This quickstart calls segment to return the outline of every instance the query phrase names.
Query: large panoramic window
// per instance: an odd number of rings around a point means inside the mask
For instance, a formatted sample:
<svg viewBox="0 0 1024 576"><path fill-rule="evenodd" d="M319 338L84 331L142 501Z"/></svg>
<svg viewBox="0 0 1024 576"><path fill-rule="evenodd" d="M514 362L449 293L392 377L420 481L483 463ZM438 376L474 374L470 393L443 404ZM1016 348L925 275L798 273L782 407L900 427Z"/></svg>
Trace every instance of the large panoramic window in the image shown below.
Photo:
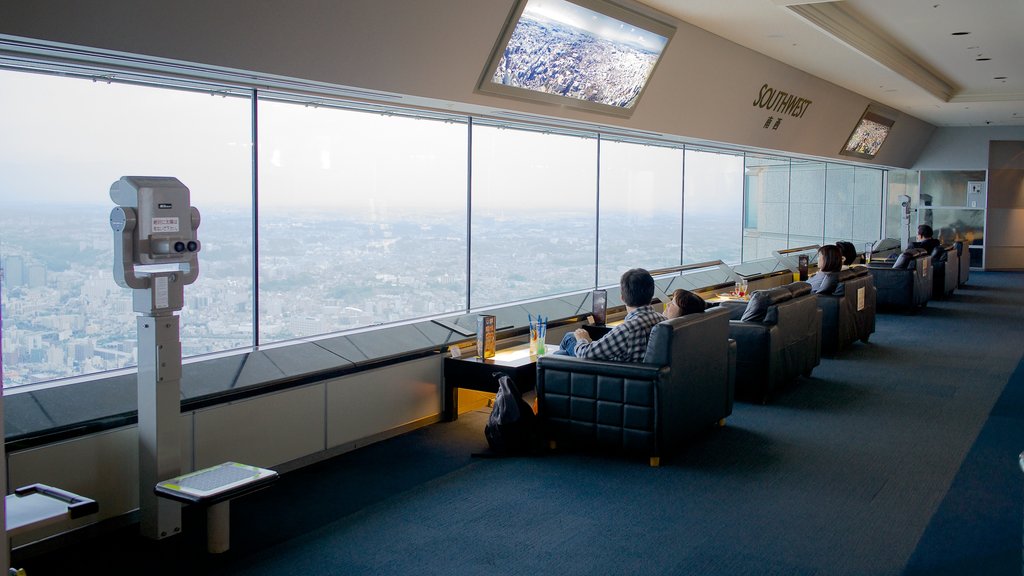
<svg viewBox="0 0 1024 576"><path fill-rule="evenodd" d="M471 279L470 306L476 308L594 287L597 168L597 139L579 136L475 125L473 134Z"/></svg>
<svg viewBox="0 0 1024 576"><path fill-rule="evenodd" d="M685 161L683 263L693 263L717 260L733 264L740 262L743 237L741 214L743 205L743 156L695 149L687 149Z"/></svg>
<svg viewBox="0 0 1024 576"><path fill-rule="evenodd" d="M602 140L601 147L598 285L617 285L623 271L636 267L655 269L678 265L680 261L680 248L682 224L682 177L683 149Z"/></svg>
<svg viewBox="0 0 1024 576"><path fill-rule="evenodd" d="M185 306L181 313L183 353L190 356L252 344L249 307L251 300L251 229L249 211L251 193L250 104L246 98L231 95L211 98L209 93L166 89L0 70L0 179L0 262L2 266L3 378L5 387L48 381L136 365L136 323L129 290L117 286L113 278L113 234L109 223L111 183L126 175L175 176L190 189L191 202L203 214L198 236L203 244L199 279L185 288Z"/></svg>
<svg viewBox="0 0 1024 576"><path fill-rule="evenodd" d="M625 268L655 268L719 259L731 264L771 257L773 249L843 239L864 243L880 236L885 171L870 168L598 137L596 133L445 115L412 109L374 110L321 98L305 103L295 94L261 92L254 110L251 89L174 82L174 86L115 81L111 78L0 70L0 109L17 112L0 115L0 300L4 386L44 385L134 366L137 361L136 317L129 292L114 282L109 186L123 176L173 176L184 182L202 216L199 278L185 289L181 325L182 355L189 357L508 304L615 284ZM255 163L252 126L259 128Z"/></svg>
<svg viewBox="0 0 1024 576"><path fill-rule="evenodd" d="M465 124L274 101L259 100L260 193L259 198L260 342L278 341L451 312L466 308L467 129Z"/></svg>

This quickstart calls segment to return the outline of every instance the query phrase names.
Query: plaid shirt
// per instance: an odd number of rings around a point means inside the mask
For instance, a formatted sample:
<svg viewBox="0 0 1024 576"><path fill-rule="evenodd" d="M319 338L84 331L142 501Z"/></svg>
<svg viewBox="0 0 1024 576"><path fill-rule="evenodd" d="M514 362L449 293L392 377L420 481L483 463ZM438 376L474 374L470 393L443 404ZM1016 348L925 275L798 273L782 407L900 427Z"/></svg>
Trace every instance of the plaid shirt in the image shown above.
<svg viewBox="0 0 1024 576"><path fill-rule="evenodd" d="M663 315L657 312L650 306L643 306L628 313L623 322L599 340L588 342L582 341L577 343L574 351L575 357L626 362L641 362L645 355L651 331L654 326L665 319Z"/></svg>

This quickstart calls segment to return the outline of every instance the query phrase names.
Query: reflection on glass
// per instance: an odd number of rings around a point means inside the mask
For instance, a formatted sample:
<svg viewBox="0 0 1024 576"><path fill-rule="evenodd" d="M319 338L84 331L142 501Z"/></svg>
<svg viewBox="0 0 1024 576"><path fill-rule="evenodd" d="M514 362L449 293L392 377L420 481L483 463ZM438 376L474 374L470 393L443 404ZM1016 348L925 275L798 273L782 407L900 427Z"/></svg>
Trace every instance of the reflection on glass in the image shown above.
<svg viewBox="0 0 1024 576"><path fill-rule="evenodd" d="M466 289L466 126L462 124L259 100L260 129L260 342L269 342L427 316L464 309Z"/></svg>
<svg viewBox="0 0 1024 576"><path fill-rule="evenodd" d="M772 257L774 251L788 248L789 214L789 159L766 156L747 155L745 159L745 202L744 215L743 260L747 261Z"/></svg>
<svg viewBox="0 0 1024 576"><path fill-rule="evenodd" d="M788 247L792 248L822 243L826 209L826 163L797 160L792 160L790 168L790 182Z"/></svg>
<svg viewBox="0 0 1024 576"><path fill-rule="evenodd" d="M470 305L474 308L594 287L596 204L596 139L476 125L473 133L471 286Z"/></svg>
<svg viewBox="0 0 1024 576"><path fill-rule="evenodd" d="M881 238L881 216L884 180L882 171L875 169L834 164L828 164L827 169L825 227L825 243L833 243L841 240L851 242L855 245Z"/></svg>
<svg viewBox="0 0 1024 576"><path fill-rule="evenodd" d="M250 101L237 96L211 98L209 94L0 70L0 108L5 111L0 138L0 265L3 269L2 298L3 324L3 380L7 387L95 373L137 364L136 314L132 310L130 291L117 286L112 277L113 241L109 223L111 183L126 175L176 176L190 189L191 202L203 213L198 235L203 244L198 281L186 288L180 328L185 357L251 345L251 197Z"/></svg>
<svg viewBox="0 0 1024 576"><path fill-rule="evenodd" d="M630 143L603 141L601 145L600 235L599 242L598 285L617 285L623 272L631 268L640 267L651 269L663 268L680 264L680 250L682 219L682 171L683 153L681 149L657 147Z"/></svg>
<svg viewBox="0 0 1024 576"><path fill-rule="evenodd" d="M930 221L934 231L934 238L939 239L942 243L947 245L962 239L968 245L983 245L985 218L985 210L973 209L934 208L929 210L921 209L920 219Z"/></svg>
<svg viewBox="0 0 1024 576"><path fill-rule="evenodd" d="M986 171L950 170L925 170L920 173L921 194L928 194L932 198L931 205L937 207L967 207L967 192L968 182L975 181L986 181Z"/></svg>
<svg viewBox="0 0 1024 576"><path fill-rule="evenodd" d="M883 237L901 239L901 210L899 197L905 195L913 199L912 203L916 204L919 196L919 172L908 170L889 170L886 176L886 204Z"/></svg>

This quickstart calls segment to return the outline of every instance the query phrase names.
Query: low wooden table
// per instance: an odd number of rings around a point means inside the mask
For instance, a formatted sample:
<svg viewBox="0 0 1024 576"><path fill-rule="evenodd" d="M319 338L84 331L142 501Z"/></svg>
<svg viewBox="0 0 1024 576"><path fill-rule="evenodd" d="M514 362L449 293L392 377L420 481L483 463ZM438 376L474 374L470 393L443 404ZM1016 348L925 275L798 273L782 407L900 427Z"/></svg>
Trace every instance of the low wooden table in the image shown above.
<svg viewBox="0 0 1024 576"><path fill-rule="evenodd" d="M498 390L497 380L492 373L499 372L510 376L521 393L533 390L536 382L536 366L537 356L530 354L528 343L517 346L499 350L494 357L484 359L478 356L453 358L449 357L444 358L442 396L442 420L453 421L458 418L458 388L494 393Z"/></svg>
<svg viewBox="0 0 1024 576"><path fill-rule="evenodd" d="M749 301L749 294L747 294L742 297L726 292L728 293L720 293L705 299L708 303L737 302L741 302L745 303Z"/></svg>

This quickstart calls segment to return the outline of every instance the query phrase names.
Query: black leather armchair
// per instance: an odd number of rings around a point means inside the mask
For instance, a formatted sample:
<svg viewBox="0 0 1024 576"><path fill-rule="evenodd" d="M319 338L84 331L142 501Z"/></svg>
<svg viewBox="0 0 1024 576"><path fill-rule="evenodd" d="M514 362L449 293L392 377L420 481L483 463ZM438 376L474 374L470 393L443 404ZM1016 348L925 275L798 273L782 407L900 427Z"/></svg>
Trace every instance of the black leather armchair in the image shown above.
<svg viewBox="0 0 1024 576"><path fill-rule="evenodd" d="M748 304L728 302L722 306L732 310L729 334L737 343L737 363L736 392L738 398L766 403L773 391L782 386L797 380L800 375L809 376L821 360L821 331L823 314L818 305L818 299L806 282L796 282L768 290L754 291Z"/></svg>
<svg viewBox="0 0 1024 576"><path fill-rule="evenodd" d="M856 266L839 271L839 284L832 294L818 293L818 304L822 311L822 354L829 356L837 355L857 340L867 342L871 334L875 331L876 295L873 279L866 266Z"/></svg>
<svg viewBox="0 0 1024 576"><path fill-rule="evenodd" d="M899 255L895 262L872 260L868 268L873 277L877 299L878 310L895 309L913 312L926 305L932 296L933 284L933 268L930 255L923 249L910 248Z"/></svg>
<svg viewBox="0 0 1024 576"><path fill-rule="evenodd" d="M939 299L951 296L958 284L959 270L959 259L955 247L951 245L947 246L941 245L935 248L931 254L933 268L933 283L932 298Z"/></svg>
<svg viewBox="0 0 1024 576"><path fill-rule="evenodd" d="M661 456L673 452L698 431L724 421L732 412L735 381L736 346L728 338L729 324L727 310L713 310L664 321L654 327L643 363L624 363L551 355L538 358L536 387L538 412L545 436L553 443L602 448L648 456L652 466L659 466Z"/></svg>

